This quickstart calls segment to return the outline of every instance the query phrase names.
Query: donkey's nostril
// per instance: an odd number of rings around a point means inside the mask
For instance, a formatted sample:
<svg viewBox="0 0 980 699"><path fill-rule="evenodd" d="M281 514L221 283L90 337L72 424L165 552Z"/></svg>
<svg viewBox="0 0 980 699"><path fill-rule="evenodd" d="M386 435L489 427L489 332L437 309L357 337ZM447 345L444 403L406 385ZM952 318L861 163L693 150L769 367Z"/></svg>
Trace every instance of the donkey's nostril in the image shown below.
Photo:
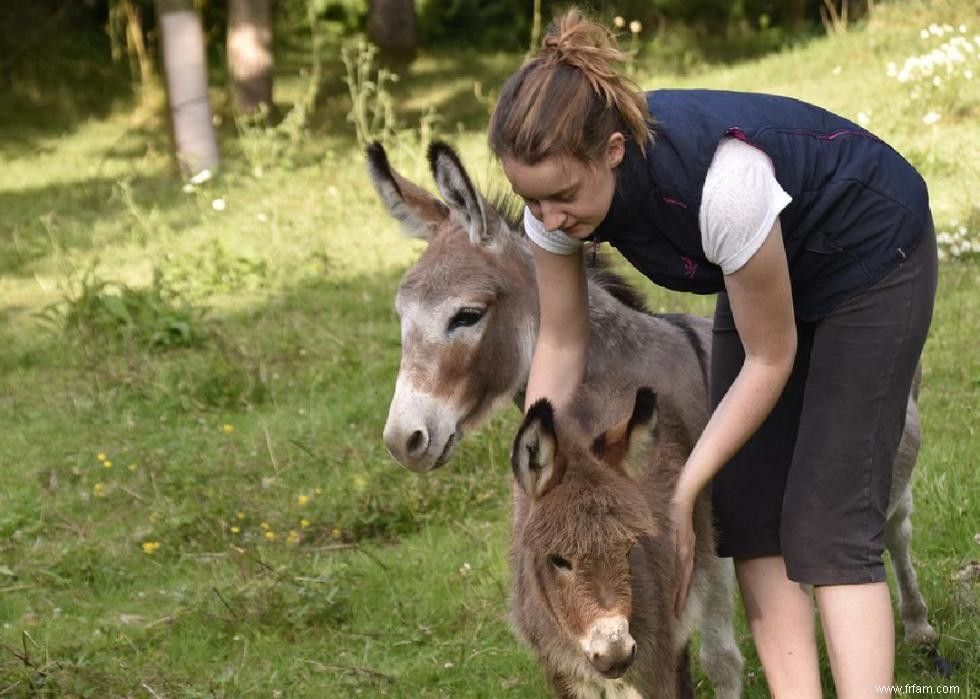
<svg viewBox="0 0 980 699"><path fill-rule="evenodd" d="M407 448L409 454L415 454L419 449L424 447L424 436L423 432L416 430L418 431L413 432L408 441Z"/></svg>

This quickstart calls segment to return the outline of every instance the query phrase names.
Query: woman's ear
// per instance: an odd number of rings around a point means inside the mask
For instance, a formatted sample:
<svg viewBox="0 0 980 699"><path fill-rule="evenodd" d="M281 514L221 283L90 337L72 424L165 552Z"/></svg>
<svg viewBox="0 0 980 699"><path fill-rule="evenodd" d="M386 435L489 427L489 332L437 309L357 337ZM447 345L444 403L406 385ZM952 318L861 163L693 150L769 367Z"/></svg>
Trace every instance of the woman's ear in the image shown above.
<svg viewBox="0 0 980 699"><path fill-rule="evenodd" d="M617 131L610 135L607 143L606 158L607 165L612 169L617 167L622 161L625 155L625 138L622 133Z"/></svg>

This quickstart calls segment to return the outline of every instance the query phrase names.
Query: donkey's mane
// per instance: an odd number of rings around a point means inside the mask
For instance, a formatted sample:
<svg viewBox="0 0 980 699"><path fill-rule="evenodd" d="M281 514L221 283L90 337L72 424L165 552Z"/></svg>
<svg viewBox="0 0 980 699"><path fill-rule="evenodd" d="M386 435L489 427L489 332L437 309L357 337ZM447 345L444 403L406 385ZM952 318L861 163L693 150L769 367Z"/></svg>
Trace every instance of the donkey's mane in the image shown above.
<svg viewBox="0 0 980 699"><path fill-rule="evenodd" d="M622 276L611 268L611 264L607 256L601 254L594 260L592 255L588 255L587 268L590 279L613 296L617 300L624 305L633 310L648 314L650 313L640 292L635 288Z"/></svg>
<svg viewBox="0 0 980 699"><path fill-rule="evenodd" d="M523 237L527 236L523 226L523 202L515 195L507 191L497 183L490 187L488 192L484 194L484 198L505 222L510 230L518 232Z"/></svg>

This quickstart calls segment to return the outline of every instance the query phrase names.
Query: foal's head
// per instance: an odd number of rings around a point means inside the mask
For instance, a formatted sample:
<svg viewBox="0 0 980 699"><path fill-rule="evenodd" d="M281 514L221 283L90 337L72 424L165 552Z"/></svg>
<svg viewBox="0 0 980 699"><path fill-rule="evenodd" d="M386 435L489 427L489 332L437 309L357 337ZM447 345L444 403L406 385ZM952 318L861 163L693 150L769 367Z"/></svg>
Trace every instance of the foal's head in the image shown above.
<svg viewBox="0 0 980 699"><path fill-rule="evenodd" d="M667 589L673 569L667 527L653 512L641 478L655 456L657 412L655 395L648 389L640 389L631 418L591 442L569 430L567 419L557 424L551 405L544 399L530 408L513 445L512 464L515 478L528 500L526 518L515 528L513 545L516 567L538 600L530 607L532 615L548 615L550 625L558 631L563 647L578 649L596 672L609 679L621 676L629 668L638 650L630 626L639 619L649 627L644 610L634 608L637 586ZM649 577L658 576L663 579L655 585Z"/></svg>

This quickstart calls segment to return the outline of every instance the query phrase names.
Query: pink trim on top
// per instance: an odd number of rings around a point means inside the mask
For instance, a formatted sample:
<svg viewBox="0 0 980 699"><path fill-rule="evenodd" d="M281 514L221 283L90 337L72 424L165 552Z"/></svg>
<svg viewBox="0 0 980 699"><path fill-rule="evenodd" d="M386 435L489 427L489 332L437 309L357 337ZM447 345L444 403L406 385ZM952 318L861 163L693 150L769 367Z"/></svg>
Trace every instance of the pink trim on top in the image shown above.
<svg viewBox="0 0 980 699"><path fill-rule="evenodd" d="M775 175L775 164L771 157L764 148L748 139L743 130L739 127L731 127L726 132L726 136L731 136L742 142L755 148L764 154L768 159Z"/></svg>
<svg viewBox="0 0 980 699"><path fill-rule="evenodd" d="M739 140L744 142L749 143L749 142L743 130L739 127L733 127L726 130L726 135L734 137Z"/></svg>
<svg viewBox="0 0 980 699"><path fill-rule="evenodd" d="M666 196L662 196L663 201L666 203L687 209L687 205L683 202Z"/></svg>
<svg viewBox="0 0 980 699"><path fill-rule="evenodd" d="M793 135L801 135L813 137L822 140L833 140L841 136L854 136L870 138L877 141L881 140L873 134L867 132L863 132L851 130L840 130L829 134L816 132L805 130L789 130L784 132Z"/></svg>

